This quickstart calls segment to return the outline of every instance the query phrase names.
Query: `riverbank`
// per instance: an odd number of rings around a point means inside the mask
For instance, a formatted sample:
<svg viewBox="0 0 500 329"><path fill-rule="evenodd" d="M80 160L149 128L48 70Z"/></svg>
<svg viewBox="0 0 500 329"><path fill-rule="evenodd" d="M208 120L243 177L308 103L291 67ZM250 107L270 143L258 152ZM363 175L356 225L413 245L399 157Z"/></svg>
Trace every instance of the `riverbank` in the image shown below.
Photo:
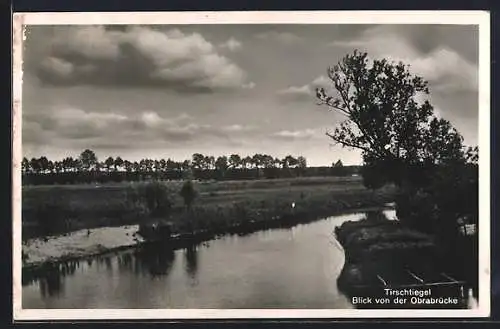
<svg viewBox="0 0 500 329"><path fill-rule="evenodd" d="M390 303L381 305L356 305L361 308L453 308L465 308L466 304L462 289L467 289L466 283L449 276L441 265L440 254L437 242L430 236L406 227L398 221L387 220L377 213L363 220L346 222L335 229L337 239L344 249L345 255L345 263L337 282L340 290L350 297L389 298ZM394 297L387 296L387 290L396 291L409 291L416 294L423 293L429 293L424 297L437 299L456 298L457 303L453 305L445 304L428 305L421 303L412 305L408 302L418 298L406 298L407 304L394 303Z"/></svg>
<svg viewBox="0 0 500 329"><path fill-rule="evenodd" d="M197 193L191 211L187 212L182 198L179 194L183 182L163 182L149 190L145 188L154 183L125 183L102 185L90 185L29 186L23 187L22 204L22 240L69 233L77 230L130 225L137 225L149 220L162 218L176 223L180 232L206 228L211 225L234 224L234 218L248 218L285 215L292 210L292 204L295 204L295 212L314 212L318 209L318 215L328 214L331 208L358 207L371 199L385 196L384 200L393 201L394 189L386 188L373 192L366 189L359 177L317 177L311 178L276 179L270 180L193 182ZM168 204L168 211L161 215L152 215L148 209L152 201L167 196L160 203Z"/></svg>
<svg viewBox="0 0 500 329"><path fill-rule="evenodd" d="M377 276L386 276L395 268L407 268L413 265L419 265L422 258L428 259L430 264L433 258L433 253L435 246L434 241L427 235L406 228L397 221L392 221L381 219L364 219L356 222L346 222L335 230L337 239L344 249L345 255L345 266L338 281L340 286L349 293L354 293L355 288L370 285L380 285L380 280Z"/></svg>
<svg viewBox="0 0 500 329"><path fill-rule="evenodd" d="M138 227L136 224L131 226L98 228L90 230L81 230L63 235L29 239L22 244L23 262L23 268L33 268L40 267L46 264L72 260L100 254L119 249L135 246L144 241L136 234Z"/></svg>
<svg viewBox="0 0 500 329"><path fill-rule="evenodd" d="M139 225L97 228L90 230L81 230L63 235L30 239L24 242L22 247L23 259L23 270L31 270L42 269L47 266L51 266L57 263L62 262L82 259L129 248L136 247L150 243L145 240L138 234ZM266 220L253 220L216 229L207 229L173 234L171 239L164 242L164 246L173 249L177 249L217 238L226 235L234 234L242 236L261 230L277 228L286 228L320 219L310 215L298 217L276 217ZM389 205L377 205L376 207L349 209L343 209L329 215L331 216L354 212L361 212L385 209L390 209Z"/></svg>
<svg viewBox="0 0 500 329"><path fill-rule="evenodd" d="M186 210L176 193L179 187L170 183L164 183L172 192L170 193L172 202L170 213L164 217L130 216L138 212L132 211L124 216L123 209L134 209L137 205L126 204L127 200L125 194L129 185L104 186L97 188L90 186L61 186L46 188L36 187L23 191L26 197L23 201L23 268L40 267L47 263L53 263L63 260L77 259L122 248L132 247L143 242L136 232L141 223L167 220L173 224L171 246L176 247L210 239L225 234L246 234L259 230L281 227L287 227L363 208L380 207L394 199L394 189L388 187L375 191L367 190L357 178L329 178L322 179L303 179L262 181L197 183L198 197L191 210ZM44 234L40 224L43 220L63 218L69 225L58 227L55 234ZM58 196L60 201L52 203Z"/></svg>
<svg viewBox="0 0 500 329"><path fill-rule="evenodd" d="M298 202L295 208L287 207L285 212L283 208L251 209L252 211L234 213L228 210L208 208L203 211L193 212L182 215L185 216L194 216L187 218L169 218L176 223L191 223L187 225L177 225L172 239L168 242L171 248L179 248L183 246L209 240L225 234L233 234L244 235L260 230L283 227L290 227L301 223L305 223L329 216L355 211L364 211L368 209L379 208L391 200L391 194L386 191L385 193L380 192L371 192L370 198L363 194L364 198L352 195L342 197L338 196L335 200L321 204L314 202L302 203ZM23 242L23 268L37 268L64 260L78 259L115 250L137 246L144 242L137 233L138 225L129 226L87 229L66 234L40 238L29 239ZM219 221L215 223L209 220L217 217ZM231 214L238 217L227 217ZM209 213L210 209L216 213Z"/></svg>

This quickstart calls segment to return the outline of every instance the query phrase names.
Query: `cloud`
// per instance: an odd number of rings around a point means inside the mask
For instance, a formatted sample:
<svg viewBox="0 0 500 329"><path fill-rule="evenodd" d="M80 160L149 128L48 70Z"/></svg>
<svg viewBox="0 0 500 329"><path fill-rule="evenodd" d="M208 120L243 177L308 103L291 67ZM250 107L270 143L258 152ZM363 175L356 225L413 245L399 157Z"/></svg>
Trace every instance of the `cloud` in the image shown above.
<svg viewBox="0 0 500 329"><path fill-rule="evenodd" d="M256 84L254 82L250 82L245 84L241 87L243 88L246 89L251 89L255 88Z"/></svg>
<svg viewBox="0 0 500 329"><path fill-rule="evenodd" d="M385 58L397 62L401 61L406 64L410 64L410 71L421 76L430 82L431 90L447 91L449 92L464 91L475 91L478 87L478 67L474 64L463 57L454 50L445 46L437 47L427 52L422 52L411 42L410 38L404 36L389 26L379 26L366 30L357 40L345 41L335 41L329 45L333 46L356 49L367 52L371 58Z"/></svg>
<svg viewBox="0 0 500 329"><path fill-rule="evenodd" d="M301 98L305 97L310 98L313 94L311 89L309 85L305 85L301 86L291 86L287 88L278 91L277 93L280 95L287 97L294 97Z"/></svg>
<svg viewBox="0 0 500 329"><path fill-rule="evenodd" d="M50 50L44 57L37 60L40 64L36 68L37 76L45 83L64 86L68 85L89 84L116 86L157 86L187 92L229 90L243 88L249 84L246 78L246 72L228 58L218 53L215 46L198 33L186 34L177 29L166 31L160 31L149 27L131 26L120 30L107 28L103 26L87 26L83 27L66 27L56 30L49 41L51 45ZM235 51L241 44L231 38L225 46Z"/></svg>
<svg viewBox="0 0 500 329"><path fill-rule="evenodd" d="M242 47L242 43L239 41L233 38L230 38L230 39L223 43L219 45L221 48L226 49L232 52L235 52L241 49Z"/></svg>
<svg viewBox="0 0 500 329"><path fill-rule="evenodd" d="M53 144L61 143L74 145L76 143L86 147L127 148L138 148L144 145L148 146L155 145L167 145L174 147L201 140L218 140L231 141L232 137L237 138L244 136L255 127L237 124L225 126L215 126L196 122L193 118L186 114L170 117L164 117L153 111L147 111L133 115L126 115L110 112L95 112L72 108L56 108L51 111L25 114L23 118L23 143L30 145L39 145L41 141L49 141Z"/></svg>
<svg viewBox="0 0 500 329"><path fill-rule="evenodd" d="M49 57L44 59L41 63L41 68L46 71L51 71L53 75L54 75L56 79L64 80L70 78L74 71L74 65L62 59L55 57Z"/></svg>
<svg viewBox="0 0 500 329"><path fill-rule="evenodd" d="M301 130L282 130L272 134L271 137L276 138L282 140L291 140L289 141L298 140L305 140L310 139L318 135L318 130L316 129L305 129Z"/></svg>
<svg viewBox="0 0 500 329"><path fill-rule="evenodd" d="M307 84L300 86L290 86L284 89L279 90L276 92L278 96L284 99L291 100L314 100L315 96L316 88L321 87L326 88L327 90L331 88L331 81L327 77L323 76L319 76L311 82Z"/></svg>
<svg viewBox="0 0 500 329"><path fill-rule="evenodd" d="M250 131L255 129L255 127L251 126L236 124L232 124L234 125L230 125L222 127L223 132L224 131L231 132L243 132Z"/></svg>
<svg viewBox="0 0 500 329"><path fill-rule="evenodd" d="M276 42L280 42L280 43L289 45L298 43L302 41L302 38L294 34L289 32L268 31L266 32L259 33L255 35L256 38L262 40L266 40Z"/></svg>

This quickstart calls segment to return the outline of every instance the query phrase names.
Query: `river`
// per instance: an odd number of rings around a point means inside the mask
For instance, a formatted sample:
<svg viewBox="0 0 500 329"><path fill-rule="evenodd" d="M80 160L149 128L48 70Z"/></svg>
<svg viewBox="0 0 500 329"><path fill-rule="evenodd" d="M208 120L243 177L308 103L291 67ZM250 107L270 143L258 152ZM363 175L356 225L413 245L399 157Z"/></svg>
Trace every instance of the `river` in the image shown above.
<svg viewBox="0 0 500 329"><path fill-rule="evenodd" d="M154 248L139 248L102 255L91 259L67 263L57 271L49 272L42 278L23 283L22 304L24 309L91 309L95 308L144 309L164 308L257 309L270 308L327 309L336 308L345 309L353 307L348 299L338 291L336 282L344 263L343 251L333 235L334 228L347 220L357 220L364 217L364 213L353 213L328 218L286 229L272 229L243 236L229 235L186 249L171 251ZM384 212L388 218L395 218L394 211L388 210Z"/></svg>

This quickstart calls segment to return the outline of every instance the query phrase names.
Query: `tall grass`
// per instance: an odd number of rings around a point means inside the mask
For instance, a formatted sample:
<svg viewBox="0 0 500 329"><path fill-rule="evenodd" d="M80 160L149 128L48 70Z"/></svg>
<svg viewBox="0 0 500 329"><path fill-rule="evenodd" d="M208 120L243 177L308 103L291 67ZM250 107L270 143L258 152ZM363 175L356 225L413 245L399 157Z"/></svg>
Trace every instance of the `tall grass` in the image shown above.
<svg viewBox="0 0 500 329"><path fill-rule="evenodd" d="M63 233L84 228L140 224L149 219L167 219L173 223L177 232L188 232L203 230L223 231L238 225L249 225L253 222L272 221L278 220L283 222L328 216L341 211L364 207L378 206L386 202L394 201L392 190L369 191L361 187L359 180L351 180L351 184L336 185L336 180L324 178L332 184L325 184L320 180L316 180L318 185L291 186L293 181L289 179L281 181L223 182L205 183L193 182L193 188L198 191L196 201L190 209L186 209L181 192L183 183L155 181L104 186L68 187L40 187L23 189L23 238ZM293 201L296 207L290 207Z"/></svg>
<svg viewBox="0 0 500 329"><path fill-rule="evenodd" d="M391 199L390 194L367 193L363 195L346 195L341 198L333 199L323 195L304 195L298 200L294 201L295 207L290 206L294 199L277 198L268 200L248 200L222 204L202 205L193 206L190 210L176 213L173 219L174 231L183 232L209 231L222 233L231 231L239 227L242 231L256 227L279 226L312 220L360 207L378 207Z"/></svg>
<svg viewBox="0 0 500 329"><path fill-rule="evenodd" d="M23 239L38 236L46 236L64 233L84 228L106 226L125 225L138 222L150 217L165 217L170 214L172 207L172 191L164 184L160 182L146 182L148 183L131 184L121 190L119 194L108 200L103 200L94 207L91 203L87 205L83 202L76 202L61 195L48 193L41 194L41 198L27 202L23 202Z"/></svg>
<svg viewBox="0 0 500 329"><path fill-rule="evenodd" d="M49 197L38 203L33 207L22 207L23 218L36 218L36 225L41 235L50 235L70 230L73 228L73 223L78 214L69 206L65 204L61 199L54 197ZM24 220L22 224L27 224ZM25 231L23 230L23 236Z"/></svg>

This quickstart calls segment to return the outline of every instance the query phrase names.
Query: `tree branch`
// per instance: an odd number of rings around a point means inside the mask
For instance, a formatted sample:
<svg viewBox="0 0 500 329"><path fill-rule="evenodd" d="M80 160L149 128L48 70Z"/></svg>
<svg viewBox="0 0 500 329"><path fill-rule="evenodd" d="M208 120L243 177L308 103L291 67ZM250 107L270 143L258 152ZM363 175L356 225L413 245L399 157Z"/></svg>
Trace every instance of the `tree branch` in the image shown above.
<svg viewBox="0 0 500 329"><path fill-rule="evenodd" d="M320 100L320 103L317 103L317 105L326 105L330 108L334 110L337 110L342 114L348 117L349 117L349 113L344 109L340 107L329 103L328 101Z"/></svg>
<svg viewBox="0 0 500 329"><path fill-rule="evenodd" d="M337 138L333 135L327 132L324 134L329 137L337 143L349 147L360 149L371 154L373 154L380 158L381 154L377 152L375 152L371 149L363 146L347 142L345 140L341 140Z"/></svg>

